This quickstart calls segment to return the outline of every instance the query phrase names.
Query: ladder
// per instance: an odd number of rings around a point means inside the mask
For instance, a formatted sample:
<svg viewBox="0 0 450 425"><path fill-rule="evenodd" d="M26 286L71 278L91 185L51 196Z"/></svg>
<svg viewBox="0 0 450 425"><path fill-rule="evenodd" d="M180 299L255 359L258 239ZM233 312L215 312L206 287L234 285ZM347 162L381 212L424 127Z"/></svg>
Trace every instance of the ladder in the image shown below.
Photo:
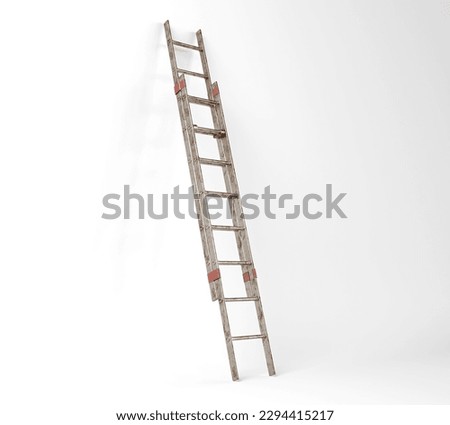
<svg viewBox="0 0 450 425"><path fill-rule="evenodd" d="M269 375L275 375L275 370L259 290L240 198L237 180L217 82L212 83L211 79L201 29L196 34L198 45L193 45L173 40L168 20L164 25L180 117L191 179L193 187L195 204L207 270L207 274L212 300L217 300L219 304L232 378L235 382L239 378L233 342L244 340L261 339ZM227 304L232 302L251 302L255 304L260 333L256 335L231 336ZM225 298L223 289L220 266L241 266L246 295L246 297ZM234 232L240 260L230 261L222 261L217 258L214 236L215 231ZM232 225L212 225L208 209L208 201L209 197L218 197L226 199L232 220ZM199 52L203 73L178 68L174 46ZM203 165L222 167L226 193L206 190L202 170ZM196 134L208 135L217 142L220 159L203 158L199 157ZM214 128L199 127L193 123L190 104L202 105L210 109ZM202 78L206 83L207 98L188 95L185 75Z"/></svg>

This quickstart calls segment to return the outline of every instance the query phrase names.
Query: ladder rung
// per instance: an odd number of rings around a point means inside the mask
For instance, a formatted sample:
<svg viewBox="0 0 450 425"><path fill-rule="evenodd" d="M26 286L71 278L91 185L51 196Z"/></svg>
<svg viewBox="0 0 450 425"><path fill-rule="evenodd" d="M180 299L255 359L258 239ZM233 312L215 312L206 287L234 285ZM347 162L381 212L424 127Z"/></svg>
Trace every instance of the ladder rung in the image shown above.
<svg viewBox="0 0 450 425"><path fill-rule="evenodd" d="M219 104L219 102L217 101L206 99L194 96L189 95L188 97L188 101L191 103L193 103L208 106L215 106Z"/></svg>
<svg viewBox="0 0 450 425"><path fill-rule="evenodd" d="M257 297L234 297L232 298L223 298L223 301L228 302L238 302L253 301L257 301L260 299Z"/></svg>
<svg viewBox="0 0 450 425"><path fill-rule="evenodd" d="M224 192L212 191L205 191L203 193L205 197L211 196L212 197L231 198L237 198L239 194L235 193Z"/></svg>
<svg viewBox="0 0 450 425"><path fill-rule="evenodd" d="M178 73L183 74L189 75L197 77L206 79L208 78L206 75L196 72L183 69L179 68L177 69Z"/></svg>
<svg viewBox="0 0 450 425"><path fill-rule="evenodd" d="M250 261L242 261L238 260L234 261L230 261L226 260L228 261L217 261L218 265L250 265L253 263Z"/></svg>
<svg viewBox="0 0 450 425"><path fill-rule="evenodd" d="M225 136L225 130L219 129L213 129L201 127L194 125L194 130L195 132L200 134L211 135L217 138L221 138Z"/></svg>
<svg viewBox="0 0 450 425"><path fill-rule="evenodd" d="M185 43L178 41L172 40L174 41L172 41L174 45L190 49L201 51L200 47L193 45Z"/></svg>
<svg viewBox="0 0 450 425"><path fill-rule="evenodd" d="M231 165L231 163L230 161L220 160L205 158L199 158L199 160L201 164L219 166L224 166Z"/></svg>
<svg viewBox="0 0 450 425"><path fill-rule="evenodd" d="M246 229L244 228L246 227L235 226L217 225L211 225L212 230L227 231L238 231Z"/></svg>
<svg viewBox="0 0 450 425"><path fill-rule="evenodd" d="M260 339L265 338L265 335L259 334L261 335L251 335L239 336L231 337L232 341L244 340L255 339Z"/></svg>

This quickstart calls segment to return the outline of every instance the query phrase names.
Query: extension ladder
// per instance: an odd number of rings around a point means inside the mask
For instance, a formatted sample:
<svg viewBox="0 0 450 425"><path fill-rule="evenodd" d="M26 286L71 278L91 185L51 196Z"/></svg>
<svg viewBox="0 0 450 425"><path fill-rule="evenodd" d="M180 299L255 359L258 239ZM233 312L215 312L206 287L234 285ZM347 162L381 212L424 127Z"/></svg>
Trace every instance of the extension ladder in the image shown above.
<svg viewBox="0 0 450 425"><path fill-rule="evenodd" d="M196 34L198 45L193 45L173 40L168 20L164 24L174 83L174 88L178 105L190 174L194 192L194 197L211 295L213 301L217 300L219 304L232 378L234 381L239 379L233 343L240 340L261 339L263 347L269 375L275 375L275 370L262 305L243 212L236 175L217 82L212 83L209 71L201 29ZM231 336L227 307L229 302L254 302L260 333L255 335ZM225 298L224 294L221 275L219 266L241 266L246 293L246 297ZM214 239L214 231L225 231L234 232L240 260L232 261L218 261ZM208 209L208 197L218 197L226 199L231 213L232 225L212 225ZM178 68L174 46L196 51L200 54L203 72L201 73ZM226 192L221 192L206 190L203 178L202 165L221 167L225 182ZM196 134L208 135L217 140L220 159L212 159L199 157ZM214 128L206 128L193 124L190 103L210 107ZM205 81L208 99L189 95L187 89L185 75L201 78Z"/></svg>

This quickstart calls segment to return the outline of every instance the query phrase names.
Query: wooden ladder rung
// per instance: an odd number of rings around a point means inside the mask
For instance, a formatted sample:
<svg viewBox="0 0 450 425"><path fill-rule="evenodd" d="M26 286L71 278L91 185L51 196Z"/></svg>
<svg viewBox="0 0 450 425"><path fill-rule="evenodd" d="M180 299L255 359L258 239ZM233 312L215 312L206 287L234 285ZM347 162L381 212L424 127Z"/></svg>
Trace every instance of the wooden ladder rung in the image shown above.
<svg viewBox="0 0 450 425"><path fill-rule="evenodd" d="M239 195L236 193L223 192L215 191L205 191L203 193L205 197L211 197L230 198L237 198Z"/></svg>
<svg viewBox="0 0 450 425"><path fill-rule="evenodd" d="M177 68L177 72L180 74L184 74L193 76L201 78L208 79L208 78L209 77L204 74L196 72L183 69L179 68Z"/></svg>
<svg viewBox="0 0 450 425"><path fill-rule="evenodd" d="M241 226L236 226L218 225L211 225L211 229L213 230L224 231L236 231L245 230L245 227Z"/></svg>
<svg viewBox="0 0 450 425"><path fill-rule="evenodd" d="M182 42L174 40L172 40L173 44L177 46L182 47L199 51L201 51L201 48L197 46Z"/></svg>
<svg viewBox="0 0 450 425"><path fill-rule="evenodd" d="M217 262L219 266L220 265L252 265L252 261L248 261L234 260L233 261L227 260L222 260Z"/></svg>
<svg viewBox="0 0 450 425"><path fill-rule="evenodd" d="M222 166L226 166L231 165L231 163L230 161L220 160L205 158L199 158L200 163L205 165Z"/></svg>
<svg viewBox="0 0 450 425"><path fill-rule="evenodd" d="M251 335L237 336L231 337L232 341L244 340L257 339L261 339L265 338L265 335L259 334L261 335Z"/></svg>
<svg viewBox="0 0 450 425"><path fill-rule="evenodd" d="M188 101L191 103L208 106L212 106L211 107L215 106L219 104L219 102L217 101L207 99L198 97L196 96L188 95Z"/></svg>
<svg viewBox="0 0 450 425"><path fill-rule="evenodd" d="M223 298L223 301L228 302L238 302L253 301L257 301L260 299L257 297L232 297L230 298Z"/></svg>
<svg viewBox="0 0 450 425"><path fill-rule="evenodd" d="M225 137L225 130L221 129L213 129L202 127L200 127L196 125L193 126L195 132L199 134L211 135L215 137L216 138L220 138Z"/></svg>

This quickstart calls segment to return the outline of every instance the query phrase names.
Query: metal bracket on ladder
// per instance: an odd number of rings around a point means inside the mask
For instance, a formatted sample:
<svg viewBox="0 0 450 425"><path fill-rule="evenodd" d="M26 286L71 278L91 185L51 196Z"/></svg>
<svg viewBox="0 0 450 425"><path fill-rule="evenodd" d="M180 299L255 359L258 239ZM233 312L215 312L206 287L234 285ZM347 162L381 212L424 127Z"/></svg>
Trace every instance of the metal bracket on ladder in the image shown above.
<svg viewBox="0 0 450 425"><path fill-rule="evenodd" d="M212 84L201 30L196 32L198 46L174 40L172 36L169 21L164 24L174 84L174 89L177 100L191 179L195 195L195 203L212 300L219 301L219 305L232 377L233 381L239 379L233 343L240 340L261 339L263 346L269 375L275 375L275 370L255 270L247 231L243 215L236 174L234 166L217 81ZM253 335L231 336L227 307L227 302L254 302L260 333ZM222 279L219 266L240 266L242 272L247 297L226 298L224 295ZM229 231L234 232L239 254L239 260L231 261L218 260L214 239L214 231ZM209 217L208 205L206 201L208 197L219 197L226 198L232 214L232 226L213 225ZM203 178L202 165L214 165L222 168L226 192L218 192L206 190ZM202 73L178 68L175 51L175 46L199 52L202 65ZM220 159L201 158L198 153L196 134L210 135L215 139L219 149ZM214 128L199 127L193 123L190 105L191 103L210 107ZM205 79L207 98L188 95L185 75Z"/></svg>

